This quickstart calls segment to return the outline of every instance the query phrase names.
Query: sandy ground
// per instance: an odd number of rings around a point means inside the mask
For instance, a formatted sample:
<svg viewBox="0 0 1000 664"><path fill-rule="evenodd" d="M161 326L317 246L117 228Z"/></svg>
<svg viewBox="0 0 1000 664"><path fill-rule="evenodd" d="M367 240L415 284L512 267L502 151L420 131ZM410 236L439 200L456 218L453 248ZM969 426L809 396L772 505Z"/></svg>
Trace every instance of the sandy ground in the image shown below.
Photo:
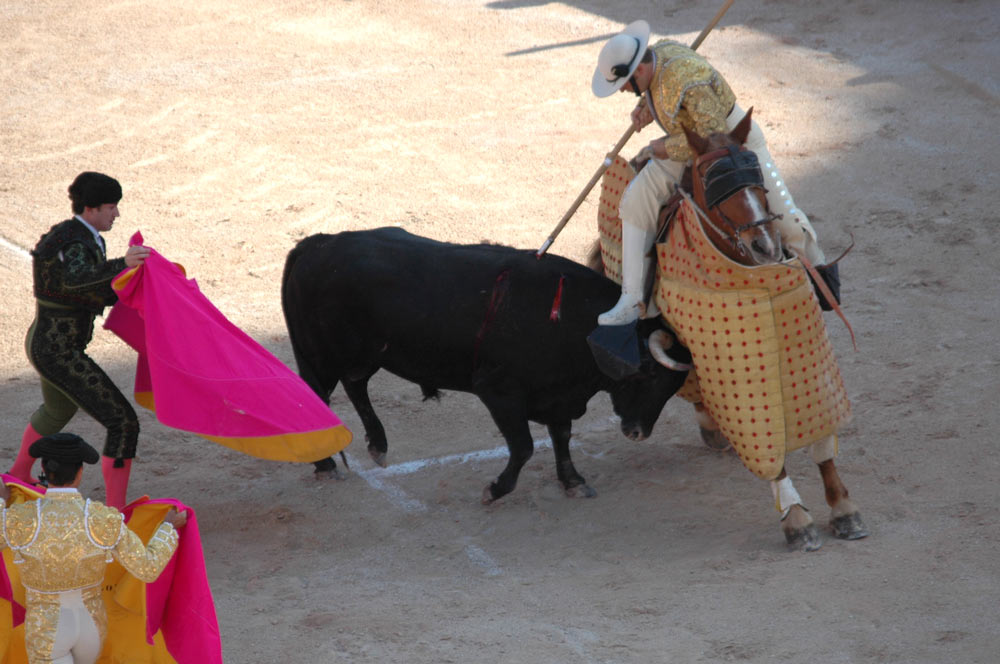
<svg viewBox="0 0 1000 664"><path fill-rule="evenodd" d="M826 319L857 416L842 438L838 465L873 534L847 543L829 537L816 554L786 553L768 488L732 456L703 448L687 403L669 402L650 440L634 444L621 437L607 397L600 394L576 426L574 457L598 498L572 500L560 491L550 450L541 444L514 493L491 507L479 504L480 491L505 464L504 444L481 404L462 393L424 404L418 388L385 374L373 380L373 399L390 435L390 467L379 470L366 455L359 420L339 389L332 407L358 435L348 452L354 472L344 481L315 482L310 466L254 460L161 425L146 412L129 495L177 496L198 510L227 662L385 662L996 662L1000 651L997 408L1000 300L996 201L1000 15L993 0L739 1L702 47L762 124L800 204L810 212L828 254L857 243L843 264L845 310L858 336L857 353L836 317ZM0 329L0 452L11 459L40 392L21 345L33 312L28 251L49 226L67 216L66 185L82 169L110 172L124 183L123 215L107 238L111 254L120 256L135 229L163 254L184 264L223 313L293 367L279 302L280 271L287 251L306 234L393 225L439 239L539 247L625 128L632 98L595 99L588 83L602 41L634 18L648 18L656 34L692 41L721 3L623 1L615 4L532 0L196 1L7 0L0 7L2 161L0 165L0 278L5 300ZM596 191L556 242L553 252L581 260L596 234ZM131 389L133 354L102 329L90 348L126 392ZM789 459L789 471L820 524L828 518L817 471L805 453ZM100 442L101 427L80 414L70 428ZM85 493L103 496L99 472L86 476ZM647 129L624 149L628 157L656 135Z"/></svg>

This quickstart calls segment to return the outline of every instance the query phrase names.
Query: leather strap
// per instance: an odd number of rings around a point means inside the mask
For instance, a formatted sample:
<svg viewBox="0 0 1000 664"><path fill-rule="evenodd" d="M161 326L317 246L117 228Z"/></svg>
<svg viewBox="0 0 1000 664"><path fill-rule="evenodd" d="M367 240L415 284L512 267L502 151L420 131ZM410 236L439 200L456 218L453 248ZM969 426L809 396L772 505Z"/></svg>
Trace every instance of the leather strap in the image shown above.
<svg viewBox="0 0 1000 664"><path fill-rule="evenodd" d="M854 350L858 350L855 337L853 330L832 293L826 284L824 279L820 276L814 267L804 254L796 254L797 257L811 276L816 286L824 296L835 312L842 319L850 334Z"/></svg>

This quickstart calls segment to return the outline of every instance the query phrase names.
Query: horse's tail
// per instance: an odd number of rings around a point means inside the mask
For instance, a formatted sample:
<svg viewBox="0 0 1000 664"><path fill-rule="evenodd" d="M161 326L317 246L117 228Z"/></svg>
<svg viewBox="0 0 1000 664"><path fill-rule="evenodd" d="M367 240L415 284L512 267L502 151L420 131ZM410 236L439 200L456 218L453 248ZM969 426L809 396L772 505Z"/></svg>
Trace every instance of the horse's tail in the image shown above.
<svg viewBox="0 0 1000 664"><path fill-rule="evenodd" d="M601 248L600 239L595 239L591 247L587 253L584 265L598 274L605 275L605 271L604 266Z"/></svg>

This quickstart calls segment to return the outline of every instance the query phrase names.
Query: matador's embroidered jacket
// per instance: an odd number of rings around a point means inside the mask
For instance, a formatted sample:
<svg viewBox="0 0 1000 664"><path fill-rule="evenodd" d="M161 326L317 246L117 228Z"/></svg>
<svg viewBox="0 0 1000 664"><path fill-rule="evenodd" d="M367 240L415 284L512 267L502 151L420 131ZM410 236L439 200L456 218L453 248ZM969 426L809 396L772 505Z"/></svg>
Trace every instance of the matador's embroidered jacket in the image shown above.
<svg viewBox="0 0 1000 664"><path fill-rule="evenodd" d="M111 280L126 267L124 257L107 261L93 234L76 218L57 223L41 238L33 251L34 293L37 299L75 309L81 309L96 315L117 301L117 297L111 287Z"/></svg>
<svg viewBox="0 0 1000 664"><path fill-rule="evenodd" d="M60 593L79 589L103 641L107 632L107 616L100 590L107 564L116 558L127 571L146 583L154 581L165 568L177 546L178 536L173 526L165 521L157 528L147 546L124 524L123 515L116 509L83 498L78 491L53 489L37 500L15 504L3 511L0 545L13 549L15 564L20 564L21 579L26 591L25 639L27 648L44 654L51 651L60 611Z"/></svg>
<svg viewBox="0 0 1000 664"><path fill-rule="evenodd" d="M665 148L671 160L684 162L694 157L681 126L685 126L703 136L726 130L726 119L735 104L735 96L724 78L701 56L686 46L670 40L662 40L651 47L654 57L654 72L649 88L644 97L652 109L654 118L666 134Z"/></svg>

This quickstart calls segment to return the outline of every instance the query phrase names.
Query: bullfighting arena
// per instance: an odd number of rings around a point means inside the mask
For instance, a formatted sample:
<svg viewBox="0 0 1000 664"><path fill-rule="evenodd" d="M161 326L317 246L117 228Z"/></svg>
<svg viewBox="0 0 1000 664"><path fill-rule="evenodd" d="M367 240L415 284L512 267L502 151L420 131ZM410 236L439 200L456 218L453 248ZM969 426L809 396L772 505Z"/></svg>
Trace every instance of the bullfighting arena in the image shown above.
<svg viewBox="0 0 1000 664"><path fill-rule="evenodd" d="M388 468L377 468L365 451L364 430L340 387L331 406L355 433L346 480L315 480L310 466L257 460L164 426L139 408L142 430L128 496L175 496L196 508L227 662L585 663L714 662L995 662L1000 648L1000 545L998 433L1000 274L997 202L1000 15L993 0L819 3L803 0L738 0L702 47L764 129L799 204L809 212L828 256L856 244L841 264L844 310L857 335L857 353L842 322L824 315L855 414L841 438L838 467L872 534L866 539L845 542L831 537L819 473L805 451L790 455L788 470L824 535L817 553L787 552L768 484L746 470L735 455L703 446L688 402L669 401L648 441L626 441L603 392L574 425L573 459L598 497L570 499L560 490L545 427L533 426L537 449L512 494L486 507L479 494L507 462L504 442L480 401L458 392L424 404L419 388L382 372L372 382L372 398L389 437ZM70 215L65 187L83 169L112 173L125 188L121 217L107 237L110 256L120 256L135 229L164 256L181 264L225 315L294 369L278 298L286 252L307 234L394 225L441 240L539 247L626 128L632 96L593 97L589 83L602 42L633 19L646 18L656 35L692 41L722 3L504 0L96 2L6 0L0 7L3 68L0 257L4 312L0 320L0 439L7 469L41 393L22 346L33 308L29 250L48 227ZM597 233L597 190L588 197L550 251L581 261ZM89 350L129 395L136 355L102 328ZM100 445L104 430L80 413L69 428ZM84 494L103 499L100 471L85 473ZM652 126L633 138L622 153L629 158L656 135Z"/></svg>

